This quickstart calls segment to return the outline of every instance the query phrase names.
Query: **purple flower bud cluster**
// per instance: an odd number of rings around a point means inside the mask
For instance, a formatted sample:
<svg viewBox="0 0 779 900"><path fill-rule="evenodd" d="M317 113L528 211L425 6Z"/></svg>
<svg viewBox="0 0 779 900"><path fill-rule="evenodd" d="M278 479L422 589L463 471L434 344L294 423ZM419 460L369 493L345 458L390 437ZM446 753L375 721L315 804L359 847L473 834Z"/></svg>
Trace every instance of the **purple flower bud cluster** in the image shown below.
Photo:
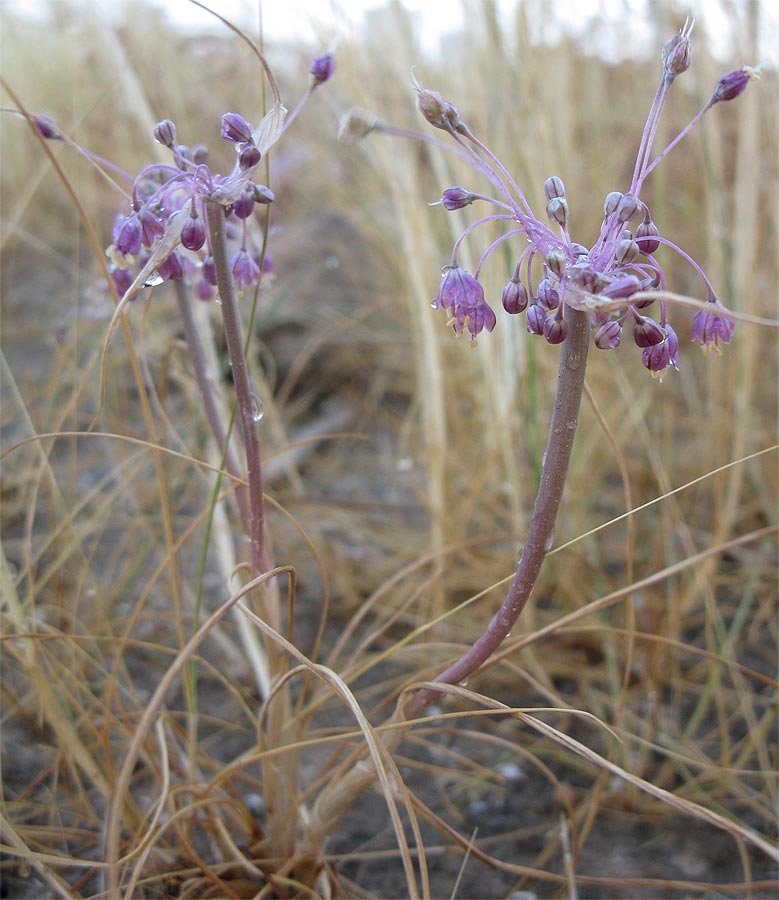
<svg viewBox="0 0 779 900"><path fill-rule="evenodd" d="M501 298L504 311L510 315L525 313L527 331L555 345L566 340L568 327L564 315L565 306L591 311L595 347L609 351L620 345L626 327L641 355L642 364L654 377L678 366L678 338L670 323L664 271L655 255L662 247L681 256L698 273L706 287L710 302L693 318L692 337L708 352L731 340L735 322L718 299L702 268L671 240L661 234L640 194L646 176L715 103L737 97L757 74L751 69L741 69L720 79L708 104L653 161L651 152L660 114L673 81L689 68L693 56L688 24L663 47L661 84L643 132L629 190L610 192L605 198L599 235L590 248L572 240L569 233L570 210L563 179L553 175L544 182L546 222L537 217L506 167L468 128L456 108L436 91L424 89L414 80L420 112L430 125L447 132L478 173L492 185L493 196L478 194L460 185L446 189L438 203L448 210L460 210L477 199L492 203L500 211L472 223L456 242L432 306L446 311L455 334L469 333L472 344L482 331L493 331L497 317L487 302L478 276L489 255L507 239L520 234L524 244ZM506 221L509 230L486 248L473 275L458 265L458 248L480 225L498 220ZM642 311L658 302L655 317Z"/></svg>
<svg viewBox="0 0 779 900"><path fill-rule="evenodd" d="M188 279L200 300L215 299L217 279L205 219L205 204L216 203L225 209L227 236L237 246L231 257L232 276L239 292L259 284L262 272L271 273L275 267L268 253L261 254L262 236L252 222L256 206L273 203L274 193L252 177L260 161L301 109L313 90L331 77L335 69L335 58L330 52L314 58L309 69L310 86L288 118L274 84L275 104L255 129L240 113L228 112L221 117L221 138L235 146L235 159L231 173L222 176L207 165L208 151L204 145L188 146L176 143L177 128L169 118L159 121L152 130L156 141L171 150L171 163L153 163L143 168L135 177L125 176L132 184L128 199L115 221L106 255L110 261L109 271L119 296L167 280ZM31 122L42 137L53 140L65 139L48 116L35 116ZM98 160L94 155L82 150L88 157Z"/></svg>

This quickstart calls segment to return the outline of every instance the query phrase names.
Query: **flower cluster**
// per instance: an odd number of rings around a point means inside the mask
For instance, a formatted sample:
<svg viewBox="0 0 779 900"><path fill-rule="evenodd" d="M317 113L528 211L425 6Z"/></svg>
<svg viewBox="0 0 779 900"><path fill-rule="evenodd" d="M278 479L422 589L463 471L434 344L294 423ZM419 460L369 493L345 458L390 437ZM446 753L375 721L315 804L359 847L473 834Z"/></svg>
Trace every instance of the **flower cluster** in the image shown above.
<svg viewBox="0 0 779 900"><path fill-rule="evenodd" d="M738 97L757 73L747 67L721 77L706 105L663 151L652 160L651 152L659 118L673 81L689 67L691 59L690 27L686 26L663 47L661 80L643 133L629 190L610 192L605 199L599 236L590 248L574 241L569 234L569 206L563 181L554 175L544 183L547 222L537 218L518 185L503 164L469 129L454 106L437 93L414 82L420 112L431 125L447 132L457 144L457 149L492 186L495 196L480 195L460 185L445 190L439 203L447 210L460 209L479 200L490 202L498 211L471 224L456 241L432 306L446 310L455 333L469 332L472 344L480 332L494 329L497 317L485 299L478 275L487 257L504 241L520 234L526 241L511 278L502 292L502 306L509 315L525 312L527 330L556 345L566 339L568 326L564 317L565 306L593 311L594 344L605 351L618 346L628 326L645 367L655 376L678 366L678 339L668 319L668 303L658 298L659 312L654 319L645 312L656 300L647 294L666 290L666 278L655 254L661 245L680 255L697 271L706 286L709 302L695 316L691 335L707 350L719 350L719 342L728 343L734 332L734 320L716 297L713 287L699 265L671 240L661 234L640 194L646 177L714 104ZM484 251L473 275L458 264L460 243L478 226L498 220L506 222L508 229Z"/></svg>
<svg viewBox="0 0 779 900"><path fill-rule="evenodd" d="M217 281L205 219L205 203L216 203L225 209L227 238L236 245L229 264L238 293L259 283L261 271L271 272L274 264L269 254L261 255L261 237L252 233L251 218L257 205L268 205L275 199L272 190L254 179L255 170L273 145L293 121L313 91L332 76L336 62L331 52L313 58L309 71L309 86L290 115L283 106L269 71L275 104L255 129L239 113L229 112L222 116L221 137L235 146L235 162L228 176L212 172L207 163L208 151L204 145L188 146L176 143L176 127L170 119L161 120L154 128L154 139L172 152L171 164L153 163L143 168L134 178L67 139L50 118L42 115L31 117L31 123L43 138L66 141L102 168L108 168L132 185L113 226L112 241L106 251L110 261L109 270L119 295L130 300L140 288L186 277L201 300L215 299Z"/></svg>
<svg viewBox="0 0 779 900"><path fill-rule="evenodd" d="M221 137L235 146L235 163L229 175L213 173L207 164L208 150L202 145L192 147L176 144L176 126L167 118L154 127L154 138L172 152L172 163L147 165L133 180L128 210L118 216L114 225L111 244L106 251L111 263L110 271L120 296L143 285L187 277L199 298L209 300L216 296L216 274L205 221L205 203L216 202L225 209L228 237L236 246L229 263L238 293L259 283L261 270L272 271L273 263L269 255L261 255L261 237L253 234L250 225L255 207L273 202L274 194L269 188L254 179L255 171L270 148L291 123L314 89L329 79L335 68L334 55L327 53L312 59L308 88L290 117L279 101L254 129L240 113L228 112L221 117Z"/></svg>

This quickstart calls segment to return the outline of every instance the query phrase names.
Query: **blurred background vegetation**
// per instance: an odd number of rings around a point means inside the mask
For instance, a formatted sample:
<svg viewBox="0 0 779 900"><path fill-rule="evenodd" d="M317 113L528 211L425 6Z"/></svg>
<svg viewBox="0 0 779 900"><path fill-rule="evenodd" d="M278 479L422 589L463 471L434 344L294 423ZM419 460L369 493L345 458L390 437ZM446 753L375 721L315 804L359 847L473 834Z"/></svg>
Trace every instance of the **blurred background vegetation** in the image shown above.
<svg viewBox="0 0 779 900"><path fill-rule="evenodd" d="M500 601L532 508L557 364L555 349L526 335L522 318L500 315L497 329L470 351L429 307L454 239L474 215L428 206L454 183L481 190L475 174L428 146L376 134L351 145L336 142L339 118L353 105L387 123L422 130L409 75L444 94L512 172L537 210L550 174L566 182L574 239L589 245L598 233L605 194L626 188L660 71L660 48L690 14L697 16L692 67L673 87L655 146L661 147L702 107L721 73L758 62L766 10L758 3L718 3L717 28L728 32L727 58L713 56L709 4L651 3L642 19L646 41L636 48L629 5L573 34L552 3L518 2L507 18L488 0L464 2L466 29L451 32L433 53L400 3L390 3L351 28L321 12L317 47L263 35L263 46L290 109L306 84L309 59L336 39L337 70L270 155L267 182L276 195L268 237L276 274L263 285L251 344L269 478L266 490L308 533L319 559L281 512L270 514L276 558L295 565L301 580L295 615L295 642L308 653L329 592L328 628L319 658L347 677L365 709L379 718L388 691L435 674L458 646L474 638ZM208 439L172 298L162 286L134 303L128 315L162 443L182 455L164 459L169 495L160 498L144 446L145 434L122 336L112 340L101 409L98 359L113 308L78 210L24 119L2 113L3 584L18 600L3 626L4 847L14 896L38 896L47 866L75 896L97 896L96 876L82 861L101 858L102 778L109 784L132 727L189 623L210 483L201 465ZM511 705L586 711L615 729L620 740L563 712L549 719L637 775L776 841L776 540L743 543L632 592L628 600L510 655L477 678L478 689ZM777 357L775 328L742 322L722 357L705 356L687 340L692 313L679 309L671 317L680 339L680 372L653 382L633 346L591 355L585 406L555 543L577 542L549 558L515 640L588 603L705 550L776 524ZM428 840L435 896L508 896L519 889L550 897L576 886L580 896L678 896L717 891L770 897L777 870L765 854L636 790L509 720L443 723L404 747L403 771L422 800L487 854L536 871L531 877L479 858L463 863L450 836ZM3 8L2 75L30 112L48 114L74 141L132 173L162 154L150 135L156 120L172 117L183 143L209 145L214 160L231 161L218 136L220 115L233 109L256 123L269 95L257 62L235 36L203 15L203 28L174 29L154 6L127 2L115 26L94 15L89 4L50 2L36 19ZM644 196L660 229L701 264L731 310L773 320L777 311L777 78L771 61L741 99L716 108L651 177ZM210 774L254 740L251 680L230 624L202 647L202 769ZM330 860L350 895L406 895L380 803L335 835ZM88 162L63 144L48 145L103 244L108 244L118 200ZM159 840L142 896L183 893L193 854L173 828ZM507 242L483 270L487 298L496 306L517 258ZM704 287L684 261L660 251L670 289L704 299ZM485 594L393 653L397 641L481 591ZM169 508L182 543L173 566L160 536ZM570 872L559 825L564 809L578 823ZM138 806L155 794L156 764L147 757ZM169 604L174 567L186 587L177 622ZM488 227L461 259L471 270L492 233ZM344 723L326 706L317 722L323 736ZM224 598L222 579L209 569L205 597ZM246 805L258 789L247 776L233 789ZM63 711L57 728L47 719L48 699ZM167 706L173 719L185 704L179 694ZM593 530L652 500L639 514ZM72 733L90 764L62 739Z"/></svg>

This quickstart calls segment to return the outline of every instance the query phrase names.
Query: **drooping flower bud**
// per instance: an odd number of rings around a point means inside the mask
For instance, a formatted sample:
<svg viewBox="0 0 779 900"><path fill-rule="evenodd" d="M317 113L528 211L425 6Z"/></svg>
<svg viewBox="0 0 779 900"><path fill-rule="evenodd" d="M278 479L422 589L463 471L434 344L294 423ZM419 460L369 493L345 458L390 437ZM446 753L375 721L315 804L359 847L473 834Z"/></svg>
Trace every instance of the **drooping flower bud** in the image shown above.
<svg viewBox="0 0 779 900"><path fill-rule="evenodd" d="M316 57L312 60L309 72L312 87L316 87L325 82L330 78L335 70L335 56L331 53L326 53Z"/></svg>
<svg viewBox="0 0 779 900"><path fill-rule="evenodd" d="M540 335L544 334L544 326L546 319L546 312L537 300L533 300L527 311L526 318L526 323L527 331L532 334Z"/></svg>
<svg viewBox="0 0 779 900"><path fill-rule="evenodd" d="M262 205L266 205L272 203L275 199L275 193L266 186L254 183L251 183L255 202Z"/></svg>
<svg viewBox="0 0 779 900"><path fill-rule="evenodd" d="M529 300L527 290L524 285L518 278L514 277L506 284L502 294L502 305L506 312L510 314L516 314L520 313L526 309Z"/></svg>
<svg viewBox="0 0 779 900"><path fill-rule="evenodd" d="M670 366L678 370L678 339L672 327L668 323L664 326L666 334L663 340L659 343L646 348L642 352L642 364L652 373L653 377L661 377L663 372Z"/></svg>
<svg viewBox="0 0 779 900"><path fill-rule="evenodd" d="M259 149L252 143L246 143L239 146L238 159L240 168L244 171L254 168L261 161L261 154Z"/></svg>
<svg viewBox="0 0 779 900"><path fill-rule="evenodd" d="M238 219L244 220L250 217L253 211L255 203L254 190L254 185L248 184L244 186L241 194L232 206L232 211Z"/></svg>
<svg viewBox="0 0 779 900"><path fill-rule="evenodd" d="M649 216L647 211L643 221L636 230L636 242L641 253L648 255L654 254L660 246L660 242L656 239L659 235L659 231Z"/></svg>
<svg viewBox="0 0 779 900"><path fill-rule="evenodd" d="M180 257L174 250L159 266L158 271L159 276L165 280L180 280L183 276L183 268Z"/></svg>
<svg viewBox="0 0 779 900"><path fill-rule="evenodd" d="M597 348L603 350L608 350L616 348L620 344L622 333L622 325L616 320L611 320L602 325L596 332L594 336L594 343Z"/></svg>
<svg viewBox="0 0 779 900"><path fill-rule="evenodd" d="M665 338L665 333L660 325L652 319L641 315L635 311L633 312L634 320L633 335L636 345L641 348L649 347L659 343Z"/></svg>
<svg viewBox="0 0 779 900"><path fill-rule="evenodd" d="M253 143L252 128L245 118L237 113L229 112L222 115L221 137L225 140L235 143Z"/></svg>
<svg viewBox="0 0 779 900"><path fill-rule="evenodd" d="M139 218L141 226L142 238L142 242L143 246L150 248L158 238L164 234L165 227L160 217L151 209L149 205L145 205L139 213Z"/></svg>
<svg viewBox="0 0 779 900"><path fill-rule="evenodd" d="M206 237L206 226L202 219L193 208L184 225L181 232L181 243L187 249L193 251L197 251L201 249L205 243Z"/></svg>
<svg viewBox="0 0 779 900"><path fill-rule="evenodd" d="M172 148L175 143L176 137L176 127L172 120L168 119L163 119L154 126L153 133L156 141L166 147Z"/></svg>
<svg viewBox="0 0 779 900"><path fill-rule="evenodd" d="M217 286L217 282L215 264L212 256L208 256L203 260L202 269L203 279L209 284L213 286Z"/></svg>
<svg viewBox="0 0 779 900"><path fill-rule="evenodd" d="M559 305L560 300L559 293L553 288L549 278L543 278L540 282L538 288L538 303L548 311L556 310Z"/></svg>
<svg viewBox="0 0 779 900"><path fill-rule="evenodd" d="M560 308L556 314L548 316L544 324L543 333L545 340L552 345L560 344L565 340L568 334L569 328L568 324L562 316L562 308Z"/></svg>

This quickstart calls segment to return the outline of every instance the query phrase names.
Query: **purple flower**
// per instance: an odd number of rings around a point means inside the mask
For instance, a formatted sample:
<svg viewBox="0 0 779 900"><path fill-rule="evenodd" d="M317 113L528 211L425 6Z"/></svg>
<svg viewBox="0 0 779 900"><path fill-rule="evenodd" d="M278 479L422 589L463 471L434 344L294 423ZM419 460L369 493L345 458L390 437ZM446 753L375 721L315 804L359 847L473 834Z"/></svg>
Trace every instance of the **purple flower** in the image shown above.
<svg viewBox="0 0 779 900"><path fill-rule="evenodd" d="M52 119L45 115L34 115L30 117L36 129L43 138L53 140L61 140L62 136Z"/></svg>
<svg viewBox="0 0 779 900"><path fill-rule="evenodd" d="M459 308L473 308L484 296L483 288L476 278L460 266L455 265L446 267L437 293L432 305L434 309L445 309L454 316Z"/></svg>
<svg viewBox="0 0 779 900"><path fill-rule="evenodd" d="M327 53L313 58L309 71L312 85L315 87L327 81L332 75L335 69L335 56L331 53Z"/></svg>
<svg viewBox="0 0 779 900"><path fill-rule="evenodd" d="M137 215L134 213L126 217L118 220L115 224L113 231L113 246L117 254L123 257L136 255L140 251L142 233L141 224Z"/></svg>
<svg viewBox="0 0 779 900"><path fill-rule="evenodd" d="M183 268L181 260L176 252L172 252L164 261L159 264L158 273L164 280L180 280L183 276Z"/></svg>
<svg viewBox="0 0 779 900"><path fill-rule="evenodd" d="M478 196L460 185L444 190L440 203L449 211L460 209L472 203Z"/></svg>
<svg viewBox="0 0 779 900"><path fill-rule="evenodd" d="M434 309L445 309L449 312L455 333L460 334L467 329L473 341L482 330L492 331L496 323L495 313L484 299L484 289L475 277L458 265L447 267L437 294L432 303Z"/></svg>
<svg viewBox="0 0 779 900"><path fill-rule="evenodd" d="M642 363L651 373L655 377L662 377L662 375L669 366L678 370L678 339L671 325L666 322L664 339L659 343L646 348L642 352Z"/></svg>
<svg viewBox="0 0 779 900"><path fill-rule="evenodd" d="M233 255L230 261L231 269L233 277L237 290L241 291L245 288L253 286L259 282L260 274L260 270L258 265L245 248L241 248L238 252Z"/></svg>
<svg viewBox="0 0 779 900"><path fill-rule="evenodd" d="M566 339L569 329L568 324L562 316L562 308L560 307L555 314L547 317L543 327L543 335L547 342L554 345L561 343Z"/></svg>
<svg viewBox="0 0 779 900"><path fill-rule="evenodd" d="M615 349L620 344L622 333L622 326L618 320L612 320L602 325L596 332L594 338L594 343L597 348L603 350Z"/></svg>
<svg viewBox="0 0 779 900"><path fill-rule="evenodd" d="M731 72L722 77L718 82L713 93L710 103L713 105L714 103L728 101L736 98L743 92L750 81L760 77L754 69L745 66L744 68Z"/></svg>
<svg viewBox="0 0 779 900"><path fill-rule="evenodd" d="M728 315L724 306L717 299L708 299L706 308L698 311L693 319L691 336L693 341L700 341L703 351L707 353L712 351L720 353L719 342L729 343L733 336L735 328L735 320Z"/></svg>
<svg viewBox="0 0 779 900"><path fill-rule="evenodd" d="M253 138L252 127L242 115L232 112L224 113L222 117L221 137L225 140L235 143L253 143Z"/></svg>

